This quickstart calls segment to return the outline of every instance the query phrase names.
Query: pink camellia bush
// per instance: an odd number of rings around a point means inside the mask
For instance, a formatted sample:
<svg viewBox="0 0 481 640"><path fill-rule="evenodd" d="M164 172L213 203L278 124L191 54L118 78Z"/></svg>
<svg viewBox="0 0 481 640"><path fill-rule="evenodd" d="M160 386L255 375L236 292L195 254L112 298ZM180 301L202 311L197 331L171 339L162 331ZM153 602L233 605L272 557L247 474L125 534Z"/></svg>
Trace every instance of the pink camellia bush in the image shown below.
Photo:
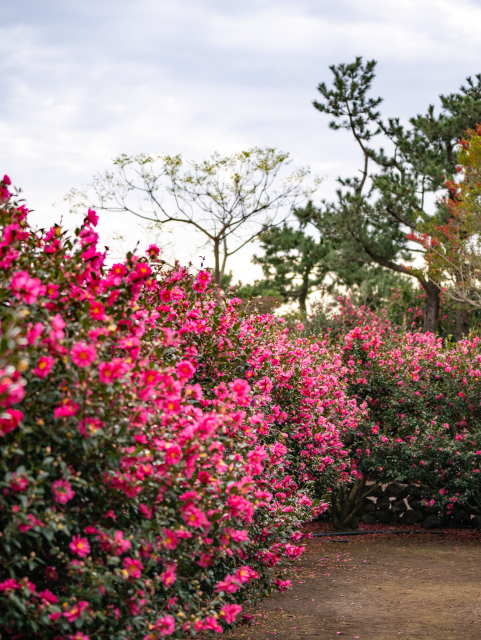
<svg viewBox="0 0 481 640"><path fill-rule="evenodd" d="M394 480L404 480L421 483L426 501L425 506L436 512L439 508L446 517L461 507L469 515L481 515L481 342L478 337L454 343L431 334L408 333L390 334L369 326L360 326L349 332L341 346L350 381L349 391L358 401L367 403L371 424L363 429L350 431L344 441L350 452L351 474L384 483Z"/></svg>
<svg viewBox="0 0 481 640"><path fill-rule="evenodd" d="M0 627L5 638L105 639L118 638L152 640L164 637L192 637L202 631L220 632L242 619L242 603L290 587L284 570L302 553L300 525L328 505L317 498L348 476L339 430L354 430L364 418L363 409L346 396L346 369L339 354L330 353L323 342L289 335L273 317L244 318L237 312L237 300L227 301L211 282L208 270L192 276L185 268L165 269L152 245L145 257L129 254L124 262L108 267L98 245L97 213L90 211L72 239L58 226L37 233L27 225L27 209L13 201L6 176L1 182L0 239L1 310L0 359L0 523Z"/></svg>

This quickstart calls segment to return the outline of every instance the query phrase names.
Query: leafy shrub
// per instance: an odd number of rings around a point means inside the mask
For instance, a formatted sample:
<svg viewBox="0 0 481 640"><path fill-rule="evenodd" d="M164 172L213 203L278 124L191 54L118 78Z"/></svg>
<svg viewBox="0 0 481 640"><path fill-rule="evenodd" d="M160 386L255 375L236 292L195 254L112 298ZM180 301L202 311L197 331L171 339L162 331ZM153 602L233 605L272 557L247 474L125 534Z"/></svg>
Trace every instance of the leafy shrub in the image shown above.
<svg viewBox="0 0 481 640"><path fill-rule="evenodd" d="M350 447L353 469L381 482L396 480L409 480L422 483L431 498L431 506L438 506L448 513L453 509L455 503L462 504L472 513L481 513L481 351L479 337L454 344L446 342L432 334L416 334L382 335L368 327L358 327L346 336L344 347L345 359L351 378L351 391L358 400L367 402L371 426L359 433L354 433L345 441Z"/></svg>
<svg viewBox="0 0 481 640"><path fill-rule="evenodd" d="M193 277L183 268L165 270L153 245L145 258L129 254L124 262L108 267L97 245L97 215L91 210L72 239L58 226L37 233L27 225L27 209L12 200L7 176L1 184L1 253L0 420L1 478L0 511L0 625L7 638L31 637L85 639L185 637L203 630L219 632L235 622L244 602L288 586L282 568L302 553L300 524L328 505L313 500L314 481L332 485L347 474L338 428L351 429L362 419L362 410L345 396L345 373L340 354L328 352L324 343L289 335L273 317L244 318L236 311L238 300L226 301L205 270Z"/></svg>

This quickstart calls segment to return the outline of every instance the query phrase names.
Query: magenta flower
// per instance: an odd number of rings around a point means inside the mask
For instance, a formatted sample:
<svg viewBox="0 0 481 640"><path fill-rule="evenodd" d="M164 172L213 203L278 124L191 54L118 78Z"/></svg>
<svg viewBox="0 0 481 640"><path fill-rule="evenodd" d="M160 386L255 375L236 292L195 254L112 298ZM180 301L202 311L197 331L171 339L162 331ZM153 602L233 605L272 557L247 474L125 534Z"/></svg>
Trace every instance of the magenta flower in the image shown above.
<svg viewBox="0 0 481 640"><path fill-rule="evenodd" d="M95 210L89 209L86 218L87 216L87 221L94 226L97 226L99 218L99 217Z"/></svg>
<svg viewBox="0 0 481 640"><path fill-rule="evenodd" d="M73 363L79 367L85 368L89 366L93 363L97 356L97 351L93 345L89 345L83 342L78 342L73 346L71 353Z"/></svg>
<svg viewBox="0 0 481 640"><path fill-rule="evenodd" d="M54 496L55 501L61 504L65 504L69 501L74 497L75 493L72 489L70 484L68 481L59 479L52 483L52 489Z"/></svg>
<svg viewBox="0 0 481 640"><path fill-rule="evenodd" d="M123 560L124 569L127 573L129 578L137 579L141 577L141 573L143 566L140 560L134 559L128 557Z"/></svg>
<svg viewBox="0 0 481 640"><path fill-rule="evenodd" d="M167 567L165 572L161 573L161 579L165 586L169 587L173 586L176 580L176 573L177 569L176 569L175 565L170 565L172 566Z"/></svg>
<svg viewBox="0 0 481 640"><path fill-rule="evenodd" d="M73 402L70 398L64 398L61 405L54 410L54 417L57 418L64 417L68 417L76 414L79 408L78 404Z"/></svg>
<svg viewBox="0 0 481 640"><path fill-rule="evenodd" d="M196 370L194 366L188 360L177 363L176 368L179 378L183 380L187 380L191 378L194 374Z"/></svg>
<svg viewBox="0 0 481 640"><path fill-rule="evenodd" d="M236 617L242 610L242 606L237 604L227 604L223 606L220 612L220 616L226 623L230 624L235 622Z"/></svg>
<svg viewBox="0 0 481 640"><path fill-rule="evenodd" d="M79 535L77 535L72 537L72 541L69 545L71 552L76 554L80 557L87 557L91 551L89 543L87 538L83 538Z"/></svg>
<svg viewBox="0 0 481 640"><path fill-rule="evenodd" d="M13 409L8 409L4 411L3 410L2 414L9 417L0 418L0 437L3 437L7 434L15 429L18 425L23 417L23 413L21 411Z"/></svg>
<svg viewBox="0 0 481 640"><path fill-rule="evenodd" d="M35 375L42 379L46 377L50 372L52 368L55 361L53 357L48 356L44 356L39 359L37 363L37 367L32 371Z"/></svg>
<svg viewBox="0 0 481 640"><path fill-rule="evenodd" d="M172 635L175 630L175 620L171 615L166 615L156 621L155 626L155 630L162 636ZM143 639L149 639L149 636L147 636Z"/></svg>
<svg viewBox="0 0 481 640"><path fill-rule="evenodd" d="M106 424L98 419L92 418L86 418L78 422L78 429L83 436L87 438L91 436L97 436L101 431Z"/></svg>
<svg viewBox="0 0 481 640"><path fill-rule="evenodd" d="M17 299L21 300L27 304L34 304L36 301L38 296L46 294L46 287L42 285L40 279L36 278L30 278L29 273L25 271L15 272L12 279L11 289Z"/></svg>
<svg viewBox="0 0 481 640"><path fill-rule="evenodd" d="M45 602L49 604L55 604L58 602L58 598L48 589L43 590L45 591L38 592L38 596Z"/></svg>
<svg viewBox="0 0 481 640"><path fill-rule="evenodd" d="M52 328L50 334L51 337L56 340L62 340L65 336L63 329L65 328L66 324L58 312L51 320L51 326Z"/></svg>
<svg viewBox="0 0 481 640"><path fill-rule="evenodd" d="M71 623L78 619L82 614L82 613L89 605L89 603L85 601L80 601L73 605L69 610L64 612L63 615L67 620L67 621Z"/></svg>
<svg viewBox="0 0 481 640"><path fill-rule="evenodd" d="M197 528L208 527L210 523L209 522L204 512L199 509L192 504L188 504L183 510L183 517L186 523L192 527Z"/></svg>
<svg viewBox="0 0 481 640"><path fill-rule="evenodd" d="M19 588L19 586L16 580L10 578L0 583L0 591L7 592Z"/></svg>

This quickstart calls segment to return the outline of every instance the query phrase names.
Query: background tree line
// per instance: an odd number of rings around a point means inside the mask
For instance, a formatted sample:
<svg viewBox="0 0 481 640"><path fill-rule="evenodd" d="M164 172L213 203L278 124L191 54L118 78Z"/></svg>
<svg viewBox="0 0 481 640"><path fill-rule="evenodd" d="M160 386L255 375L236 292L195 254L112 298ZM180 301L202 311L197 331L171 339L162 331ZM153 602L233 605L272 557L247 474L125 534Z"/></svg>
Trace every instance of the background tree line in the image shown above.
<svg viewBox="0 0 481 640"><path fill-rule="evenodd" d="M439 96L439 108L431 104L424 114L414 115L405 126L398 118L383 118L379 109L383 99L372 93L376 62L356 58L355 62L330 66L332 82L318 84L319 97L312 105L321 113L330 117L329 128L348 131L359 153L359 170L355 176L339 178L335 197L329 200L313 198L320 181L311 177L308 167L288 173L289 155L272 149L253 148L224 158L217 153L203 163L184 163L180 156L121 156L115 159L113 170L97 176L84 190L73 190L68 197L74 208L90 205L116 212L127 212L160 225L181 224L198 230L214 253L214 280L224 288L233 287L232 276L227 269L229 257L257 239L261 247L252 260L262 267L263 278L252 285L235 284L233 289L238 296L278 295L285 301L297 301L301 315L308 314L307 297L316 290L329 294L341 293L372 310L385 308L394 294L401 291L409 306L414 298L422 307L423 331L436 332L439 328L441 299L445 299L453 325L448 330L459 339L469 331L470 318L478 317L468 291L477 290L474 272L463 267L466 258L451 260L449 272L446 259L432 259L434 247L442 246L443 253L461 255L460 245L477 236L473 225L463 227L460 243L448 242L440 230L452 225L458 158L466 132L481 122L481 75L468 79L458 92ZM425 239L434 237L434 245Z"/></svg>

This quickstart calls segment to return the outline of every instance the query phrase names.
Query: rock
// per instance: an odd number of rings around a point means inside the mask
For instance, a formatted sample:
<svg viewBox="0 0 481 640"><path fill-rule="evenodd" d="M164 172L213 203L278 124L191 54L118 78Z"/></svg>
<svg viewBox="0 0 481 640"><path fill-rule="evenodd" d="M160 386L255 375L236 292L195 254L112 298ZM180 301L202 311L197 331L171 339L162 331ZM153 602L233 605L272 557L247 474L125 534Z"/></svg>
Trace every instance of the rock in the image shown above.
<svg viewBox="0 0 481 640"><path fill-rule="evenodd" d="M397 512L401 513L407 510L407 507L404 501L405 500L397 500L391 503L392 508L396 510Z"/></svg>
<svg viewBox="0 0 481 640"><path fill-rule="evenodd" d="M415 497L411 496L409 497L408 498L408 503L411 508L412 509L419 510L423 509L423 506L421 501Z"/></svg>
<svg viewBox="0 0 481 640"><path fill-rule="evenodd" d="M388 524L392 521L394 513L389 509L380 509L376 510L376 517L379 523Z"/></svg>
<svg viewBox="0 0 481 640"><path fill-rule="evenodd" d="M423 490L421 486L413 484L409 484L407 488L407 494L410 496L422 497Z"/></svg>
<svg viewBox="0 0 481 640"><path fill-rule="evenodd" d="M383 497L378 498L376 504L376 509L389 509L390 505L390 502L389 497L385 496L381 496Z"/></svg>
<svg viewBox="0 0 481 640"><path fill-rule="evenodd" d="M362 523L368 525L372 525L377 523L377 520L375 516L371 514L367 513L366 513L362 516L361 521Z"/></svg>
<svg viewBox="0 0 481 640"><path fill-rule="evenodd" d="M383 491L382 486L379 485L374 489L371 491L369 495L373 497L379 497L383 496ZM369 486L365 488L369 489Z"/></svg>
<svg viewBox="0 0 481 640"><path fill-rule="evenodd" d="M470 526L471 522L471 520L469 516L465 511L462 510L456 511L453 516L453 521L457 524L466 527Z"/></svg>
<svg viewBox="0 0 481 640"><path fill-rule="evenodd" d="M365 508L364 511L367 513L374 513L376 509L376 504L372 501L368 501L368 503Z"/></svg>
<svg viewBox="0 0 481 640"><path fill-rule="evenodd" d="M398 500L402 500L403 498L407 497L407 487L399 483L391 483L385 488L384 495L390 497L394 497Z"/></svg>
<svg viewBox="0 0 481 640"><path fill-rule="evenodd" d="M439 507L435 506L430 506L426 508L426 514L429 515L438 515L439 513Z"/></svg>
<svg viewBox="0 0 481 640"><path fill-rule="evenodd" d="M415 509L413 510L408 510L403 513L400 517L400 521L405 525L412 525L421 522L422 518L422 511Z"/></svg>
<svg viewBox="0 0 481 640"><path fill-rule="evenodd" d="M356 517L352 519L350 523L350 528L355 530L359 528L360 518Z"/></svg>
<svg viewBox="0 0 481 640"><path fill-rule="evenodd" d="M471 519L471 525L476 528L479 529L481 529L481 516L477 515Z"/></svg>
<svg viewBox="0 0 481 640"><path fill-rule="evenodd" d="M435 515L428 515L428 516L424 521L422 527L428 529L434 529L438 528L442 526L443 522L442 518L439 517Z"/></svg>

